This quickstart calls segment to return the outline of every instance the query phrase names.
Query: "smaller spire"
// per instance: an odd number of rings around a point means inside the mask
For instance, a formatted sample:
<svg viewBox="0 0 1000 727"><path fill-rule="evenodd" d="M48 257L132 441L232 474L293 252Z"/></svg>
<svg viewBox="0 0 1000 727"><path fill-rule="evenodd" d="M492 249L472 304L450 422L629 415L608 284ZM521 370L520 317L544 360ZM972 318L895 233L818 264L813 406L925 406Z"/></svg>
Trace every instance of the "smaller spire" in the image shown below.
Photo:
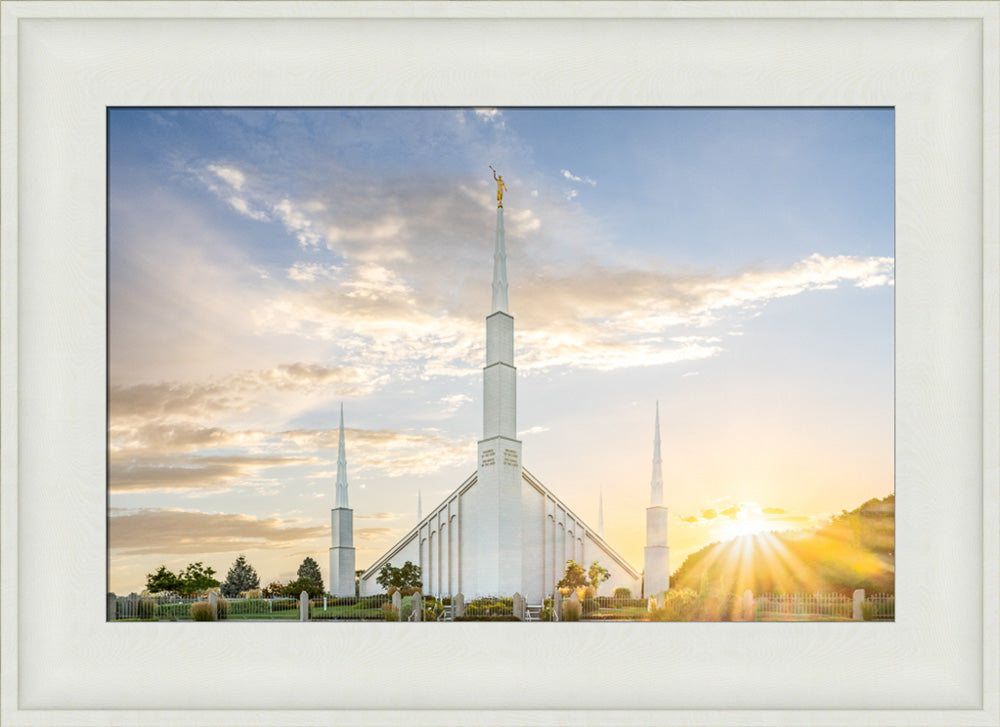
<svg viewBox="0 0 1000 727"><path fill-rule="evenodd" d="M651 506L663 506L663 490L662 467L660 440L660 430L658 400L656 401L656 409L653 462L651 484L651 493L650 502Z"/></svg>
<svg viewBox="0 0 1000 727"><path fill-rule="evenodd" d="M346 463L345 434L344 424L343 403L341 403L340 412L339 440L338 451L335 508L348 508L348 487Z"/></svg>
<svg viewBox="0 0 1000 727"><path fill-rule="evenodd" d="M603 500L603 487L602 487L599 494L599 503L598 524L598 528L599 534L603 539L604 535L604 523Z"/></svg>

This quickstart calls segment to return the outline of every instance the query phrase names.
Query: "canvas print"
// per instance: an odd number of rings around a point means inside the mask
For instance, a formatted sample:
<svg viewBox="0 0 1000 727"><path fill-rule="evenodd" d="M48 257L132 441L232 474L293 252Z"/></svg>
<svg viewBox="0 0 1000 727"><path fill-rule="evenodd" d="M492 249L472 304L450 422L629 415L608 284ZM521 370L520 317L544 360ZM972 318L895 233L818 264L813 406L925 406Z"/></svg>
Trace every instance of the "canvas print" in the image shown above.
<svg viewBox="0 0 1000 727"><path fill-rule="evenodd" d="M165 621L289 620L322 622L823 621L894 619L894 113L886 108L113 108L108 110L108 620Z"/></svg>

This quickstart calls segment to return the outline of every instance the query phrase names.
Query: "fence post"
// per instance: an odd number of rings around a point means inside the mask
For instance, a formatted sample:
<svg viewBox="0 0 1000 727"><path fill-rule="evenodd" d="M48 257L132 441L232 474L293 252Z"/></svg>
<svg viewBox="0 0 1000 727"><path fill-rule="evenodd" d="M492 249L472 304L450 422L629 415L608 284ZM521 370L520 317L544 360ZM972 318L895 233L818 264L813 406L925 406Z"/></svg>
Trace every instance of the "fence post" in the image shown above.
<svg viewBox="0 0 1000 727"><path fill-rule="evenodd" d="M464 596L462 593L458 593L453 599L454 619L465 615L465 607Z"/></svg>
<svg viewBox="0 0 1000 727"><path fill-rule="evenodd" d="M553 592L552 601L552 621L560 621L562 612L562 593L557 589Z"/></svg>
<svg viewBox="0 0 1000 727"><path fill-rule="evenodd" d="M208 596L208 603L210 604L213 616L212 615L212 620L217 620L218 616L218 597L215 591L209 591Z"/></svg>
<svg viewBox="0 0 1000 727"><path fill-rule="evenodd" d="M117 596L113 593L107 593L107 620L112 621L117 620Z"/></svg>
<svg viewBox="0 0 1000 727"><path fill-rule="evenodd" d="M524 600L519 592L515 592L513 599L513 615L520 620L524 621Z"/></svg>
<svg viewBox="0 0 1000 727"><path fill-rule="evenodd" d="M743 612L745 621L750 621L754 620L754 594L750 589L746 589L743 595Z"/></svg>
<svg viewBox="0 0 1000 727"><path fill-rule="evenodd" d="M401 607L402 596L397 589L392 595L391 602L397 618L401 618L402 614Z"/></svg>
<svg viewBox="0 0 1000 727"><path fill-rule="evenodd" d="M416 591L412 596L412 609L411 620L418 622L423 621L423 597L421 591Z"/></svg>
<svg viewBox="0 0 1000 727"><path fill-rule="evenodd" d="M853 592L853 603L852 616L853 620L863 620L862 608L862 604L865 598L865 589L858 589Z"/></svg>
<svg viewBox="0 0 1000 727"><path fill-rule="evenodd" d="M300 594L299 600L300 602L300 621L309 621L309 597L307 592L304 589Z"/></svg>

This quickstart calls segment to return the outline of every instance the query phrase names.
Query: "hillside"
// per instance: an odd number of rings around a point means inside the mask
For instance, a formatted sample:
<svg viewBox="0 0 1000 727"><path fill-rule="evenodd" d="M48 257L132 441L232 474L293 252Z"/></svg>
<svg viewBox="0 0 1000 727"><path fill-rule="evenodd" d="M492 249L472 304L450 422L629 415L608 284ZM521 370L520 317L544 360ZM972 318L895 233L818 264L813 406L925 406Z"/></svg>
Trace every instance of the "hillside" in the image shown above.
<svg viewBox="0 0 1000 727"><path fill-rule="evenodd" d="M894 494L884 498L870 500L850 512L844 511L819 529L761 533L710 544L690 555L671 577L670 588L690 588L697 591L713 588L739 593L749 589L756 593L777 592L781 593L848 592L861 587L870 592L894 593Z"/></svg>

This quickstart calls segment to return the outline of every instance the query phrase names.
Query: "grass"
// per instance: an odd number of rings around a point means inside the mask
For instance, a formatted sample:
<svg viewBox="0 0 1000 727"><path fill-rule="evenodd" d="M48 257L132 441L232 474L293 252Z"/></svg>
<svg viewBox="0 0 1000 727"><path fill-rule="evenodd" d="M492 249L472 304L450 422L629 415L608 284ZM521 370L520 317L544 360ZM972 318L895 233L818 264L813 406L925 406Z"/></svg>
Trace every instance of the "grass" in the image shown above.
<svg viewBox="0 0 1000 727"><path fill-rule="evenodd" d="M765 611L757 614L756 621L767 622L845 622L854 620L848 617L830 615L808 614L797 614Z"/></svg>
<svg viewBox="0 0 1000 727"><path fill-rule="evenodd" d="M621 608L600 608L596 611L584 617L584 620L607 620L636 621L645 620L647 615L647 608L643 607L623 607Z"/></svg>
<svg viewBox="0 0 1000 727"><path fill-rule="evenodd" d="M230 613L224 620L228 621L239 620L299 620L299 608L270 612L251 613L243 614L235 614Z"/></svg>
<svg viewBox="0 0 1000 727"><path fill-rule="evenodd" d="M311 610L310 617L319 620L328 619L363 619L370 620L383 618L383 613L380 606L376 607L359 608L357 605L335 606L329 606L325 609L320 606L314 605Z"/></svg>

